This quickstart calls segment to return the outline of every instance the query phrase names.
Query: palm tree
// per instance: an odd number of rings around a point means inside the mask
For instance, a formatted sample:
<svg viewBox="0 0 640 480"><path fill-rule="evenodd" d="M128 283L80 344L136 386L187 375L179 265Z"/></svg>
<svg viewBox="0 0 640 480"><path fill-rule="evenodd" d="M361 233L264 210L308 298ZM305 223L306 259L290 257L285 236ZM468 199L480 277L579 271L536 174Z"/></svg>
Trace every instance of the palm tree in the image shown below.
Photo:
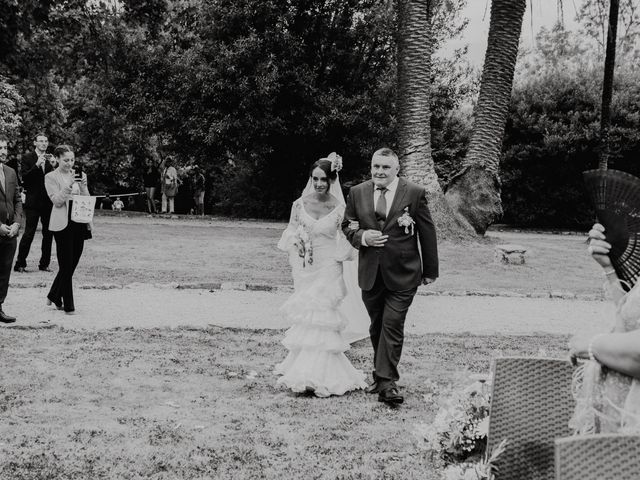
<svg viewBox="0 0 640 480"><path fill-rule="evenodd" d="M604 73L601 110L601 149L599 161L599 168L603 170L607 170L610 150L609 141L610 110L612 98L613 82L615 62L617 29L619 8L619 0L611 0L609 13L606 50L605 57Z"/></svg>
<svg viewBox="0 0 640 480"><path fill-rule="evenodd" d="M403 176L425 187L431 210L440 235L446 237L463 237L473 233L466 222L460 222L446 202L435 171L431 150L430 115L430 90L432 42L431 27L432 14L438 0L397 0L397 27L398 35L397 66L398 84L397 106L399 154Z"/></svg>
<svg viewBox="0 0 640 480"><path fill-rule="evenodd" d="M526 6L526 0L492 0L488 44L484 64L480 92L474 114L475 118L473 130L467 154L458 172L452 178L446 191L446 199L454 210L465 218L478 233L483 234L489 226L502 215L500 192L499 161L510 99L522 22Z"/></svg>

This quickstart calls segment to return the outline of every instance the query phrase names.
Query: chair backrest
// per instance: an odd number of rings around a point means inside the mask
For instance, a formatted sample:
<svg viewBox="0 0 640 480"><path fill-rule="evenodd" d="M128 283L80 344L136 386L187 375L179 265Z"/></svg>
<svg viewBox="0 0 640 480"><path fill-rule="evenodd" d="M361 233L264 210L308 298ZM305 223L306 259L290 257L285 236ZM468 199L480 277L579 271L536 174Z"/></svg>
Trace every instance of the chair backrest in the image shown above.
<svg viewBox="0 0 640 480"><path fill-rule="evenodd" d="M594 435L582 435L555 440L556 480L637 480L640 476L640 435L612 434L598 434Z"/></svg>
<svg viewBox="0 0 640 480"><path fill-rule="evenodd" d="M493 389L491 401L488 446L489 452L505 438L509 443L496 463L500 480L550 480L554 474L554 439L571 435L568 423L573 411L575 403L571 391L571 383L573 368L567 360L543 358L509 358L495 359Z"/></svg>

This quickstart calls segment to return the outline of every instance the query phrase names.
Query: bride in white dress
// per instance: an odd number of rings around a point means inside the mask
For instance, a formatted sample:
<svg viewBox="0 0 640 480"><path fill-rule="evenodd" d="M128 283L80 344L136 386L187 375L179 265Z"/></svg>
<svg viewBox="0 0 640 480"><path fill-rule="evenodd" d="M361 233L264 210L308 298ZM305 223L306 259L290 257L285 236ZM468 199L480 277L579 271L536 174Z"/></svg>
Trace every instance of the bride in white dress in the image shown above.
<svg viewBox="0 0 640 480"><path fill-rule="evenodd" d="M337 174L341 167L341 157L333 153L327 158L318 160L312 165L309 181L301 197L293 203L290 221L277 247L288 252L294 281L294 292L281 308L281 312L293 323L281 343L290 351L284 361L276 366L275 373L282 376L277 381L295 392L311 391L318 397L342 395L348 391L367 387L363 371L355 369L344 354L351 342L368 336L369 318L359 295L355 277L357 267L353 264L358 255L344 237L341 228L345 205ZM347 276L346 284L344 270Z"/></svg>

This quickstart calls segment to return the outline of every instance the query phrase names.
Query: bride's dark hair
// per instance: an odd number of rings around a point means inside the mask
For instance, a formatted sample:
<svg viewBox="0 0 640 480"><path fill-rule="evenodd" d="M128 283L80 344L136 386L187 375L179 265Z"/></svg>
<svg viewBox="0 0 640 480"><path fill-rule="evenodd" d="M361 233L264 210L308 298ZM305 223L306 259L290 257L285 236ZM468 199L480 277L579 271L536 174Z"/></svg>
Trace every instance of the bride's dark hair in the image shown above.
<svg viewBox="0 0 640 480"><path fill-rule="evenodd" d="M324 171L328 179L332 181L336 180L337 176L337 171L331 171L332 164L330 160L324 159L320 159L312 164L309 172L309 176L312 176L314 168L319 168Z"/></svg>

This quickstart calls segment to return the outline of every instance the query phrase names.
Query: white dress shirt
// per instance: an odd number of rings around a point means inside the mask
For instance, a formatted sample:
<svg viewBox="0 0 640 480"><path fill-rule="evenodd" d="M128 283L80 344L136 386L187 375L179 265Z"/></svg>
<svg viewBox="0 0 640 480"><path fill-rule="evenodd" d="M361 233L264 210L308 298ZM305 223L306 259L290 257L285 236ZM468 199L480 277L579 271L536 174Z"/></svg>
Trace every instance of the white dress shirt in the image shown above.
<svg viewBox="0 0 640 480"><path fill-rule="evenodd" d="M387 192L385 193L386 205L386 216L388 217L395 195L400 177L396 177L387 187ZM377 202L382 192L375 186L373 196L373 200L374 210ZM361 238L361 246L367 246L365 238L366 234L363 234Z"/></svg>

